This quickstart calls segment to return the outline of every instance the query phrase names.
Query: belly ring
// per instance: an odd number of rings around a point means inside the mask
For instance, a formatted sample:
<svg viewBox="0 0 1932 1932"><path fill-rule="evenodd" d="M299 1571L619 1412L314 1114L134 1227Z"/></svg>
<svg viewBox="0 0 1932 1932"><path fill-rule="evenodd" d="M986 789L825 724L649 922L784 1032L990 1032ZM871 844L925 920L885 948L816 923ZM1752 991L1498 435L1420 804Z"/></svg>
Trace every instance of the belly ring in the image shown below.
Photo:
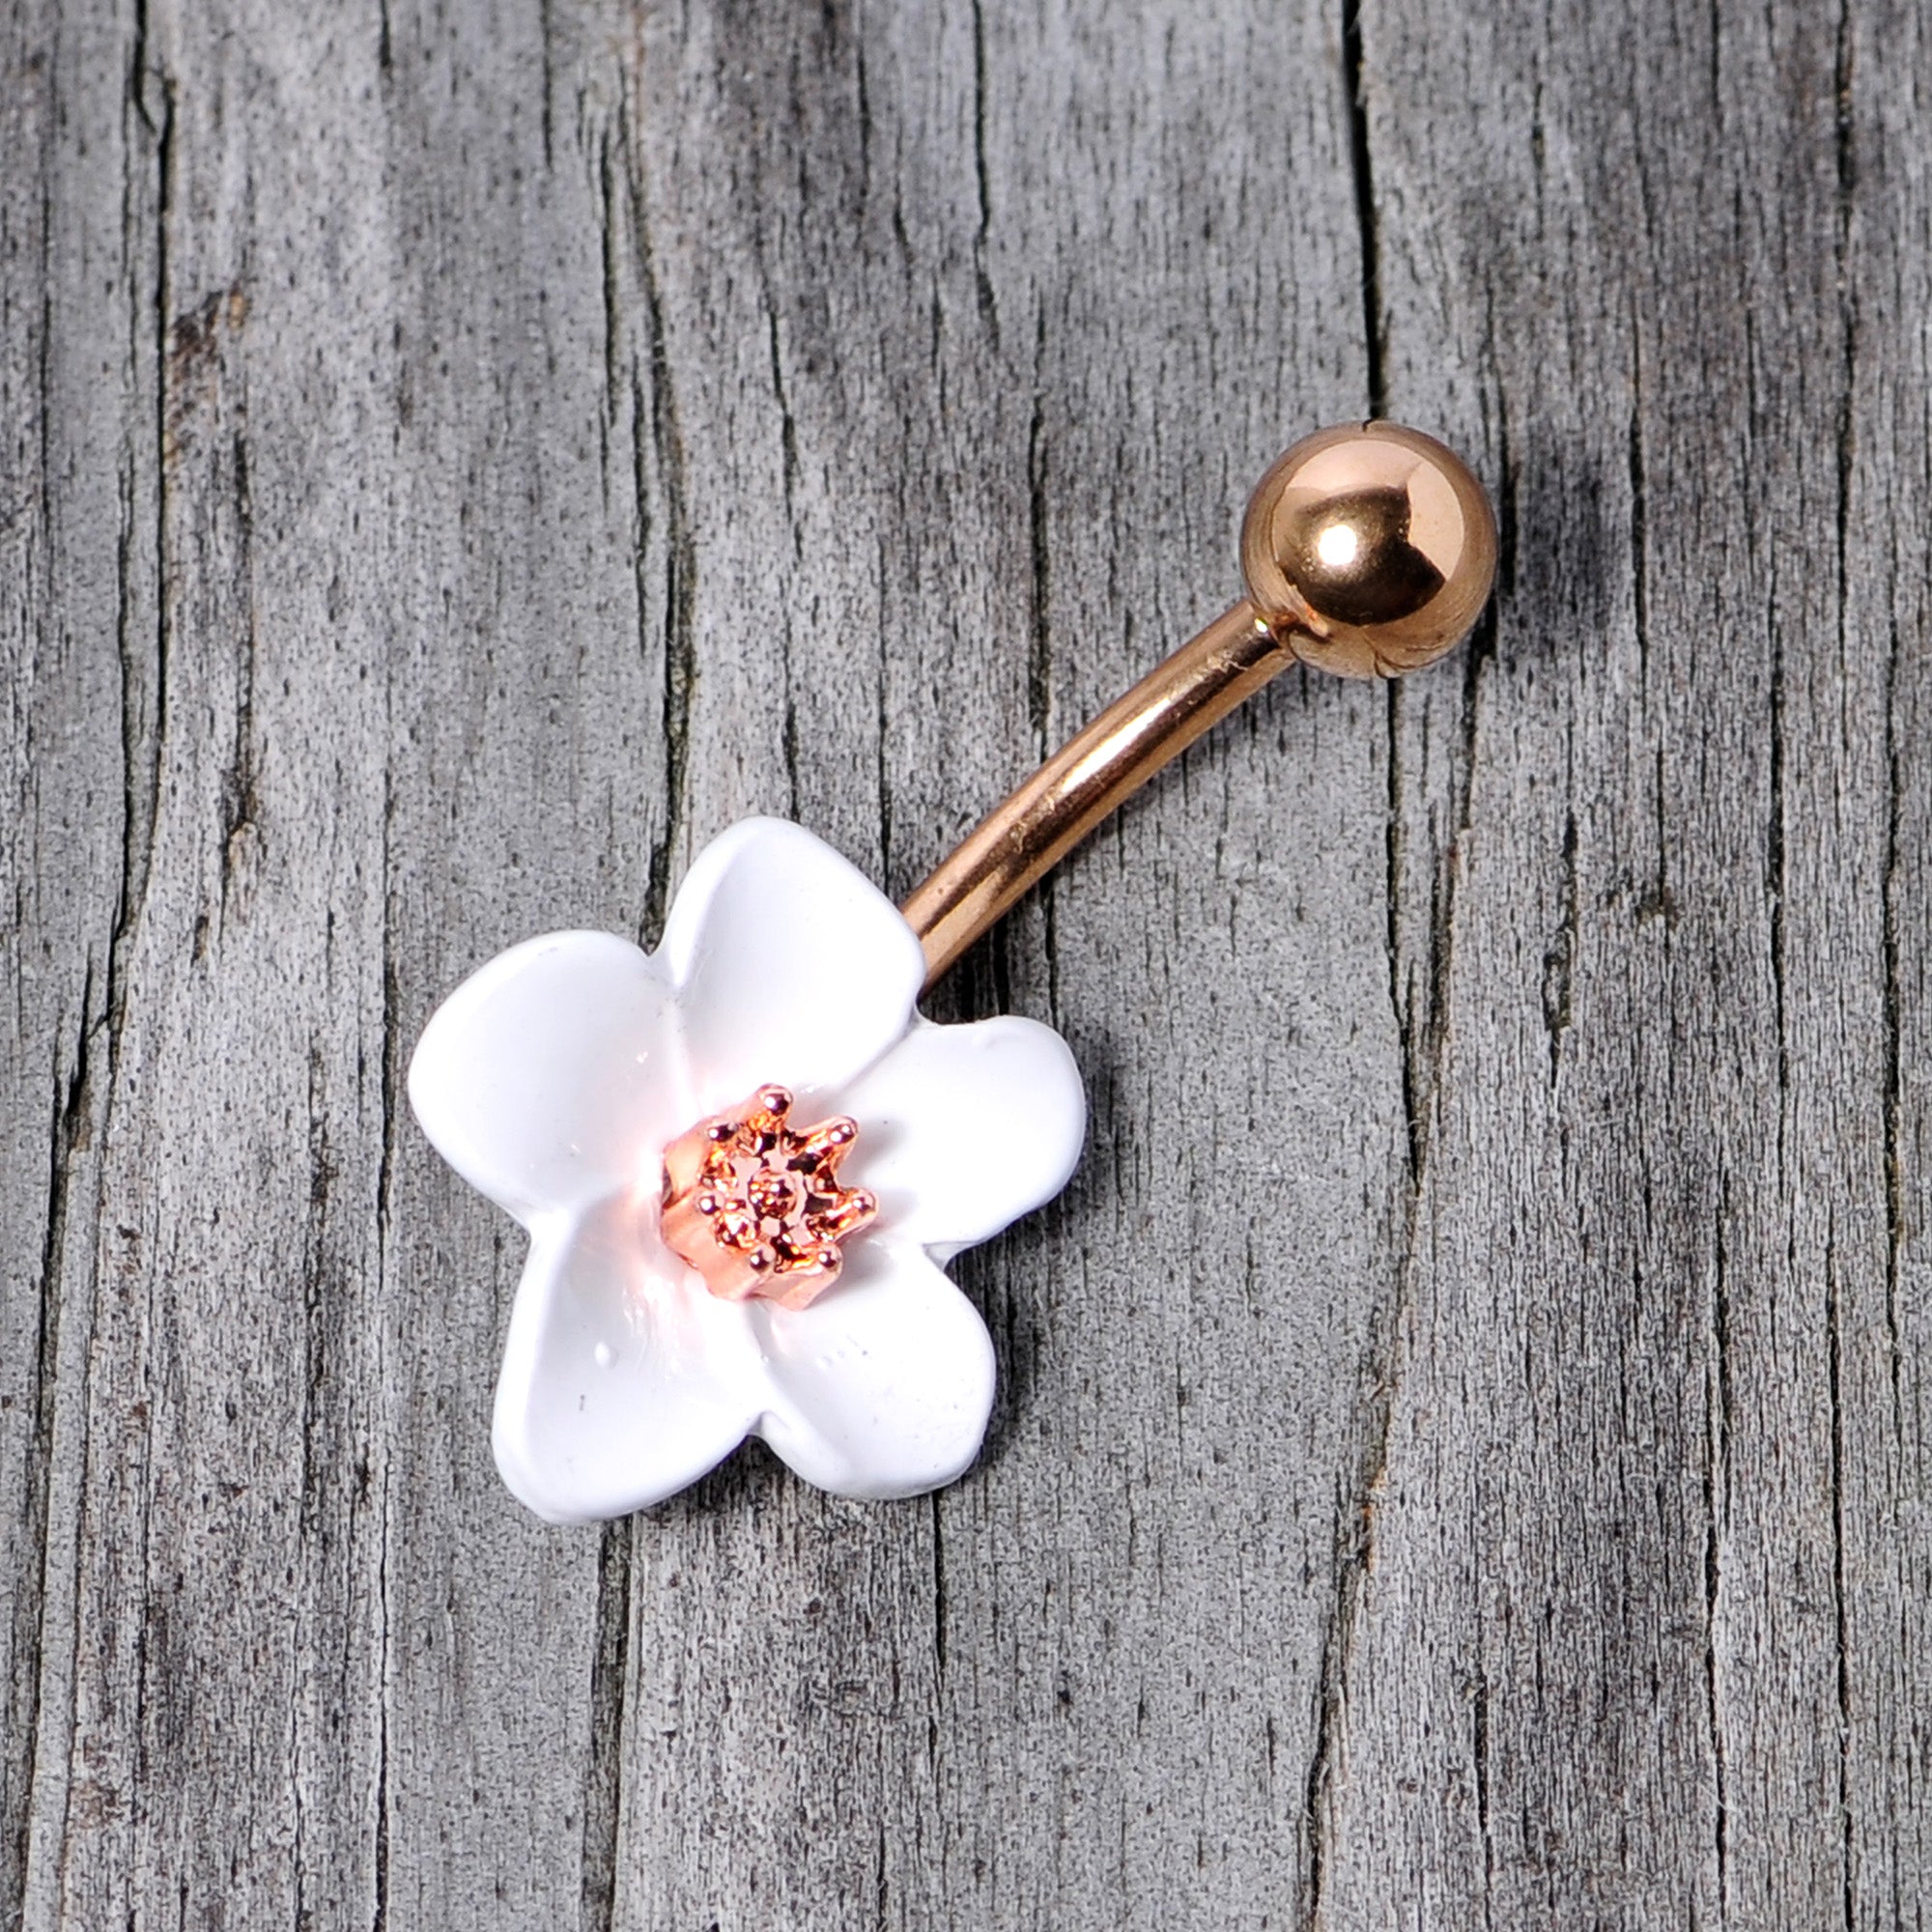
<svg viewBox="0 0 1932 1932"><path fill-rule="evenodd" d="M503 1480L526 1505L551 1520L593 1521L664 1500L756 1434L808 1481L841 1494L876 1499L923 1493L960 1476L978 1455L994 1397L994 1354L980 1317L943 1271L951 1257L1053 1198L1073 1171L1085 1128L1085 1095L1070 1053L1051 1029L1018 1017L938 1027L916 1012L920 993L1135 788L1275 674L1298 662L1348 676L1395 676L1430 664L1463 639L1488 600L1497 549L1490 502L1463 462L1431 437L1380 421L1324 430L1293 446L1266 473L1248 505L1239 544L1247 594L1094 721L1015 791L896 908L848 862L797 825L755 817L727 829L697 856L676 895L654 953L610 934L569 931L527 941L482 966L433 1014L410 1065L410 1099L428 1137L457 1172L527 1229L531 1246L512 1309L492 1435Z"/></svg>

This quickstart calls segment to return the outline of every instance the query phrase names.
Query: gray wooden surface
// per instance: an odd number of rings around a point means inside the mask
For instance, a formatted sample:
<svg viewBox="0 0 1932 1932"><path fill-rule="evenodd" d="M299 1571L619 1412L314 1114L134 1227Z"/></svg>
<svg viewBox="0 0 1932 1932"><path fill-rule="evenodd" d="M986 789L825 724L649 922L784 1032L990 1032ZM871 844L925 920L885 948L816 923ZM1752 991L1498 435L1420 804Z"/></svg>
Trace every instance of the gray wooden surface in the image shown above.
<svg viewBox="0 0 1932 1932"><path fill-rule="evenodd" d="M1927 1202L1932 1189L1932 668L1926 660L1932 30L1912 1L1463 0L9 0L0 33L0 1924L590 1928L1919 1926L1932 1882ZM984 1464L931 1503L861 1508L811 1493L755 1449L657 1514L595 1532L540 1527L496 1483L487 1412L521 1240L432 1156L399 1099L406 1054L439 994L504 943L564 923L649 935L691 852L746 810L792 813L903 892L1018 774L1235 590L1232 535L1248 484L1293 435L1375 407L1456 440L1495 491L1506 547L1496 612L1463 656L1398 690L1290 678L1187 756L961 968L933 1009L1035 1013L1067 1033L1092 1088L1092 1145L1065 1198L959 1267L996 1333L1006 1389Z"/></svg>

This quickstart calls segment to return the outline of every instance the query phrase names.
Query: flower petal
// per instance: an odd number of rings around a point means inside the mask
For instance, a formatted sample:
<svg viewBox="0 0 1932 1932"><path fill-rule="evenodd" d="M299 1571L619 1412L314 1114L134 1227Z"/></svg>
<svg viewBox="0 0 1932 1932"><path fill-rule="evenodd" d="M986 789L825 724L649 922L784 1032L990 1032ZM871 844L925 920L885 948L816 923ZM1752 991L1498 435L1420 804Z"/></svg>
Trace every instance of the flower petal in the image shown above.
<svg viewBox="0 0 1932 1932"><path fill-rule="evenodd" d="M766 1081L809 1091L847 1081L858 1073L904 1032L924 975L921 945L891 901L836 851L799 827L781 820L753 818L732 826L700 853L675 897L659 954L678 989L698 1113L727 1106Z"/></svg>
<svg viewBox="0 0 1932 1932"><path fill-rule="evenodd" d="M860 1135L840 1179L871 1188L880 1197L880 1231L947 1254L982 1240L1057 1195L1078 1162L1085 1135L1085 1096L1077 1066L1065 1041L1049 1028L1024 1018L1001 1017L973 1024L939 1026L922 1020L838 1100L859 1122Z"/></svg>
<svg viewBox="0 0 1932 1932"><path fill-rule="evenodd" d="M552 1521L588 1523L658 1503L696 1480L737 1446L766 1400L755 1342L743 1307L713 1299L660 1247L644 1204L612 1199L574 1225L561 1217L539 1222L514 1307L495 1408L493 1443L504 1483L526 1506Z"/></svg>
<svg viewBox="0 0 1932 1932"><path fill-rule="evenodd" d="M995 1360L989 1337L979 1314L936 1264L915 1247L874 1240L855 1245L840 1283L807 1310L787 1311L768 1301L749 1304L761 1337L771 1393L756 1431L799 1475L830 1492L865 1500L919 1495L954 1480L973 1463L982 1442L995 1386Z"/></svg>
<svg viewBox="0 0 1932 1932"><path fill-rule="evenodd" d="M527 941L495 957L456 989L431 1018L412 1061L408 1082L412 1104L429 1139L463 1178L527 1225L537 1213L582 1205L635 1184L647 1169L655 1186L659 1150L692 1113L674 1042L670 989L656 964L635 945L608 933L563 932Z"/></svg>

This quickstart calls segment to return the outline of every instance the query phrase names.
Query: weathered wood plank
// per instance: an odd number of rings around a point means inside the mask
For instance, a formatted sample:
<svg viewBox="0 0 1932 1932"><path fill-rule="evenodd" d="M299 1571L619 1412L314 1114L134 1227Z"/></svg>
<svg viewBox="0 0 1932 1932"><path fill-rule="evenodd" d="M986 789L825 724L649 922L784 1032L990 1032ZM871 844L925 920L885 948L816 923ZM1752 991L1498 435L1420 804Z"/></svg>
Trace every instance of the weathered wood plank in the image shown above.
<svg viewBox="0 0 1932 1932"><path fill-rule="evenodd" d="M128 257L121 153L132 134L125 70L101 58L113 36L87 11L23 6L0 25L0 729L7 809L0 815L0 975L8 991L0 1036L0 1910L16 1917L31 1863L47 1859L62 1811L46 1800L70 1748L72 1499L86 1447L74 1391L86 1360L103 1110L126 985L116 967L129 896L143 874L151 788L131 756L155 694L131 640L153 634L154 554L135 513L153 423L153 393L131 366L140 272Z"/></svg>
<svg viewBox="0 0 1932 1932"><path fill-rule="evenodd" d="M275 162L320 172L276 98L278 47L125 17L75 51L75 73L112 72L122 85L118 135L80 181L123 220L117 280L126 286L124 361L101 372L138 407L128 436L122 525L155 589L122 623L127 823L100 1119L99 1223L71 1229L86 1336L71 1399L81 1430L56 1447L63 1503L46 1554L72 1567L65 1761L44 1754L36 1792L29 1916L111 1923L173 1898L221 1900L243 1921L364 1908L378 1688L365 1579L377 1562L367 1508L374 1290L365 1217L335 1218L382 1166L380 1096L356 1081L379 983L332 950L333 922L353 930L382 893L380 867L357 863L382 794L368 725L376 696L324 612L337 590L312 561L298 526L322 449L351 441L303 370L330 349L324 332L279 341L275 304L295 279L252 221L255 195L279 198ZM331 237L318 197L297 246L322 273ZM80 280L61 292L78 309L94 295Z"/></svg>
<svg viewBox="0 0 1932 1932"><path fill-rule="evenodd" d="M398 1082L409 1048L441 991L515 937L569 924L633 928L668 832L664 693L669 570L664 481L636 440L650 405L623 390L610 334L602 156L564 145L573 96L540 13L510 7L487 13L388 9L376 52L387 150L371 191L393 199L396 337L383 372L393 388L402 592L378 620L390 678L384 959L392 1170L384 1208L384 1290L395 1349L385 1379L388 1435L385 1907L388 1924L521 1924L569 1913L581 1893L588 1808L597 1803L592 1671L599 1632L597 1538L537 1529L499 1491L486 1442L493 1378L474 1369L497 1356L523 1244L429 1156L401 1104Z"/></svg>
<svg viewBox="0 0 1932 1932"><path fill-rule="evenodd" d="M0 30L0 714L10 1005L0 1104L1 1914L8 1921L664 1926L1904 1923L1925 1891L1924 1054L1928 864L1924 742L1925 31L1912 9L1441 6L741 6L115 7L17 8ZM903 891L1014 777L1229 592L1241 493L1285 439L1374 404L1452 436L1498 491L1507 548L1497 614L1462 660L1396 693L1292 679L1190 754L960 969L934 1010L1037 1012L1068 1033L1095 1101L1089 1160L1062 1204L961 1265L999 1340L1006 1391L985 1464L931 1504L865 1509L817 1496L753 1451L664 1510L597 1534L534 1525L497 1489L486 1448L490 1387L522 1244L430 1156L400 1105L401 1066L434 1000L498 946L562 923L650 933L690 854L747 810L791 812Z"/></svg>
<svg viewBox="0 0 1932 1932"><path fill-rule="evenodd" d="M1863 1874L1907 1846L1918 1892L1917 1828L1853 1800L1862 1659L1854 1623L1859 1472L1890 1433L1867 1365L1885 1331L1896 1012L1885 926L1901 889L1888 708L1895 643L1853 621L1851 315L1846 230L1856 205L1857 31L1807 10L1658 9L1614 18L1587 9L1426 10L1401 27L1373 15L1365 43L1394 408L1459 414L1506 479L1515 541L1494 649L1473 654L1460 693L1442 682L1401 695L1401 771L1445 775L1404 797L1405 965L1425 1097L1416 1235L1361 1601L1349 1634L1326 1916L1342 1925L1392 1922L1391 1890L1422 1923L1896 1923ZM1467 344L1468 399L1440 362L1444 335Z"/></svg>
<svg viewBox="0 0 1932 1932"><path fill-rule="evenodd" d="M1932 364L1922 326L1932 289L1932 188L1923 164L1923 131L1932 40L1922 9L1886 4L1860 10L1845 22L1840 46L1841 299L1844 303L1847 409L1840 444L1842 609L1839 648L1850 676L1880 687L1861 723L1879 741L1863 747L1868 811L1882 812L1861 882L1878 893L1860 920L1865 980L1876 980L1881 1006L1863 1106L1878 1110L1879 1173L1867 1176L1857 1240L1861 1267L1835 1277L1833 1374L1841 1790L1846 1915L1858 1925L1923 1925L1932 1889L1932 1824L1919 1773L1932 1696L1928 1610L1932 1604L1932 1435L1927 1416L1932 1308L1932 1130L1926 1071L1932 1065L1932 793L1922 764L1932 726L1925 647L1932 626L1922 544L1914 537L1932 489L1932 451L1925 412ZM1812 877L1821 921L1832 921L1843 890L1837 877Z"/></svg>

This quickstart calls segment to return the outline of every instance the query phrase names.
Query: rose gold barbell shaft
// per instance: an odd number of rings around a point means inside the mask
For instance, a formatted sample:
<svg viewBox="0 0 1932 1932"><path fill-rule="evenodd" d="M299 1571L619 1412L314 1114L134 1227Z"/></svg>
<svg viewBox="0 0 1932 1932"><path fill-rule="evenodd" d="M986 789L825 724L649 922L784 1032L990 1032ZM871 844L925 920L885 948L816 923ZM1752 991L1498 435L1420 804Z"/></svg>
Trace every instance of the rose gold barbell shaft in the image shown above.
<svg viewBox="0 0 1932 1932"><path fill-rule="evenodd" d="M1257 690L1295 662L1352 676L1393 676L1432 664L1468 634L1491 591L1496 559L1495 523L1487 496L1463 462L1435 440L1386 422L1325 429L1294 445L1271 468L1249 501L1240 547L1249 594L1155 668L1016 788L904 901L900 910L923 943L928 987L1029 890L1136 789Z"/></svg>

